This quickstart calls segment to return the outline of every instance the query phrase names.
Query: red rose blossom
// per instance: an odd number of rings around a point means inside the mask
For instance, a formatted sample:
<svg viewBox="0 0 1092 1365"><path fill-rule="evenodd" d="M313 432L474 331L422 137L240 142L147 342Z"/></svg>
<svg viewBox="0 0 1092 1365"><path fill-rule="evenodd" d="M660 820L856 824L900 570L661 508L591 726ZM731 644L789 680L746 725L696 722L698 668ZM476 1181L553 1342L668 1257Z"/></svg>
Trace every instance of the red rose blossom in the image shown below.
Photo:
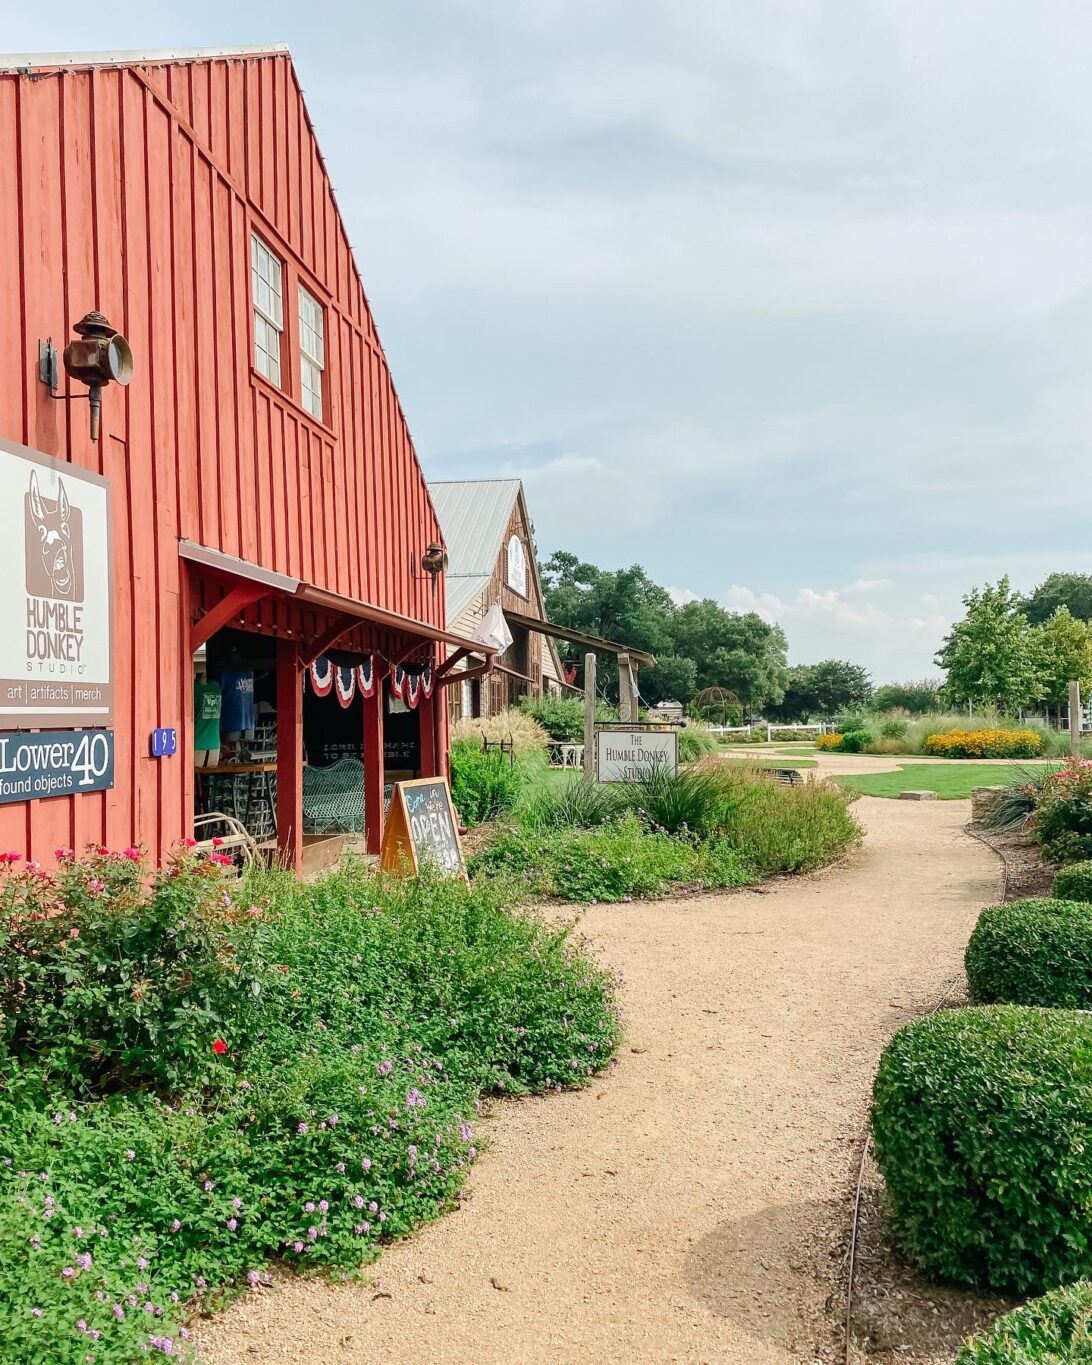
<svg viewBox="0 0 1092 1365"><path fill-rule="evenodd" d="M219 1056L225 1054L228 1050L228 1046L224 1040L220 1039L216 1039L212 1045L212 1049L215 1054Z"/></svg>

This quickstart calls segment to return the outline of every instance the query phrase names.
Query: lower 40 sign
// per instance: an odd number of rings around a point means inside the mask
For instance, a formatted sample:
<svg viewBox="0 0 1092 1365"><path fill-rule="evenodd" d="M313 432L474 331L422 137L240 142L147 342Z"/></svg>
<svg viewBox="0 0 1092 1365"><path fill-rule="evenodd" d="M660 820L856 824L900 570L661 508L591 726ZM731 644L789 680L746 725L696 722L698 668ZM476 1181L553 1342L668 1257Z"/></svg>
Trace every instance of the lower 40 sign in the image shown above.
<svg viewBox="0 0 1092 1365"><path fill-rule="evenodd" d="M114 732L110 730L69 730L3 735L0 739L0 804L110 789L114 784Z"/></svg>

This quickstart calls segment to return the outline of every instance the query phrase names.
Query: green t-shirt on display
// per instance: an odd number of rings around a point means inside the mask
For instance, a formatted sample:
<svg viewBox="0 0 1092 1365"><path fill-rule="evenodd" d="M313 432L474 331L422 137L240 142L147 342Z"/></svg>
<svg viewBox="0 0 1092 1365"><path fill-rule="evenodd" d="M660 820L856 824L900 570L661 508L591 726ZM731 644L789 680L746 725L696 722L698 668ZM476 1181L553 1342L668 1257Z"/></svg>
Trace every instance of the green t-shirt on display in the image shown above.
<svg viewBox="0 0 1092 1365"><path fill-rule="evenodd" d="M194 692L195 721L194 746L195 751L215 750L220 747L220 722L222 702L221 689L219 683L211 681L195 683Z"/></svg>

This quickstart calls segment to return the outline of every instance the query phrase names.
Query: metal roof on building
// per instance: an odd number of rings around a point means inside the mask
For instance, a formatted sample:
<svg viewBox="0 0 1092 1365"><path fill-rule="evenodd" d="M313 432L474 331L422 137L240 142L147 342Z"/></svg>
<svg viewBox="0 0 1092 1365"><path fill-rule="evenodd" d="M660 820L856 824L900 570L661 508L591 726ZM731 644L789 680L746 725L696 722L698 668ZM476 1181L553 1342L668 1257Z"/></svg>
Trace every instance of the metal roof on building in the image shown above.
<svg viewBox="0 0 1092 1365"><path fill-rule="evenodd" d="M192 62L228 58L244 58L289 53L286 44L266 44L237 46L193 48L175 48L155 50L119 50L81 53L77 52L0 54L0 71L19 71L36 68L53 68L156 65L178 62Z"/></svg>
<svg viewBox="0 0 1092 1365"><path fill-rule="evenodd" d="M449 558L446 576L449 601L448 611L451 615L450 598L459 578L492 576L521 486L518 479L497 480L429 481L428 488L441 527Z"/></svg>

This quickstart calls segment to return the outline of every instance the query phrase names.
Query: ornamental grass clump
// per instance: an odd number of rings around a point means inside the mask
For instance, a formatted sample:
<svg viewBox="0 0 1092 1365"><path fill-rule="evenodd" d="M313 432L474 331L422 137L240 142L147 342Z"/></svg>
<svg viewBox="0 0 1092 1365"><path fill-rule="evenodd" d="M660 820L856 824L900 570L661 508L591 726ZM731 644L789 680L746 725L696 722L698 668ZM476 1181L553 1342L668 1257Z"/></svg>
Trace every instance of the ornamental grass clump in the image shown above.
<svg viewBox="0 0 1092 1365"><path fill-rule="evenodd" d="M980 915L965 952L965 965L971 996L978 1004L1002 1003L1071 1009L1092 1009L1092 903L1054 899L1027 899L987 908Z"/></svg>
<svg viewBox="0 0 1092 1365"><path fill-rule="evenodd" d="M1092 1108L1092 1018L1076 1011L997 1005L942 1012L901 1028L884 1050L874 1087L872 1118L876 1156L885 1181L891 1230L898 1245L915 1264L934 1277L990 1292L1037 1292L1092 1273L1092 1151L1088 1141Z"/></svg>
<svg viewBox="0 0 1092 1365"><path fill-rule="evenodd" d="M1092 1359L1092 1281L1083 1280L1058 1288L997 1318L989 1328L965 1344L956 1360L956 1365L1087 1365Z"/></svg>
<svg viewBox="0 0 1092 1365"><path fill-rule="evenodd" d="M150 1078L141 1053L123 1053L101 1079L80 1069L70 1080L71 1037L25 1047L19 1034L7 1037L0 1102L0 1338L4 1360L120 1364L154 1353L185 1354L185 1321L199 1304L213 1306L233 1294L262 1291L269 1261L348 1272L375 1256L379 1244L450 1208L480 1147L477 1108L484 1093L544 1091L581 1083L611 1059L621 1031L614 983L562 928L508 909L500 889L431 877L387 881L350 867L308 887L278 873L218 881L184 857L172 886L201 905L213 887L227 917L239 906L253 927L253 971L230 996L193 998L193 1075L183 1089L172 1072ZM7 939L3 967L9 992L27 965L19 940ZM114 961L102 961L103 974L136 984L122 935ZM76 1039L99 1024L93 999L86 1024L74 1005L65 1026ZM130 914L151 896L120 867ZM168 954L140 959L175 982ZM200 953L189 954L199 981Z"/></svg>

